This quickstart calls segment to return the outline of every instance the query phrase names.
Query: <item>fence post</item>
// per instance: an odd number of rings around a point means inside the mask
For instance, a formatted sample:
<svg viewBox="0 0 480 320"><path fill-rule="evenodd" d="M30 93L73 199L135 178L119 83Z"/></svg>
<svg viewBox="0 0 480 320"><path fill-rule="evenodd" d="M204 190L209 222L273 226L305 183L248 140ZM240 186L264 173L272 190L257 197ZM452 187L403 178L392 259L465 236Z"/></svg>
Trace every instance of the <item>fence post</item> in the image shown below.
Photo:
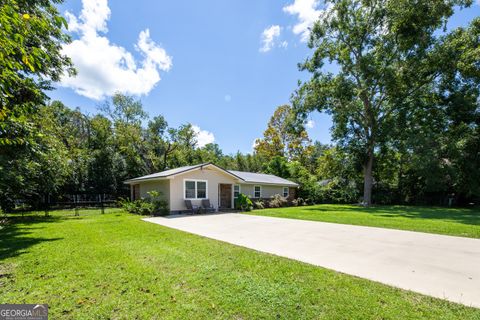
<svg viewBox="0 0 480 320"><path fill-rule="evenodd" d="M45 217L48 217L49 213L49 195L47 195L44 197L45 203Z"/></svg>
<svg viewBox="0 0 480 320"><path fill-rule="evenodd" d="M103 198L101 194L100 196L100 200L101 210L101 214L104 214L104 196Z"/></svg>
<svg viewBox="0 0 480 320"><path fill-rule="evenodd" d="M74 195L74 204L75 212L75 216L79 216L79 213L77 203L77 195Z"/></svg>

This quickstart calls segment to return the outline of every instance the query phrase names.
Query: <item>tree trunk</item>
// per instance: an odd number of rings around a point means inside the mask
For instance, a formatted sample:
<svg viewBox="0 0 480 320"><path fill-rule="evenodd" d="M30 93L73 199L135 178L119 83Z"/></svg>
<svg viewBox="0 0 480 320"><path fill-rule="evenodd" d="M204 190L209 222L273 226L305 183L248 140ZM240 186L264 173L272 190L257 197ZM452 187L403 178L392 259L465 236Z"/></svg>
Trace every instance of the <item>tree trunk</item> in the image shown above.
<svg viewBox="0 0 480 320"><path fill-rule="evenodd" d="M177 147L172 147L172 144L170 143L169 142L168 147L165 151L163 155L163 161L161 171L162 171L166 170L168 157L170 153L174 151L176 148Z"/></svg>
<svg viewBox="0 0 480 320"><path fill-rule="evenodd" d="M372 194L373 178L372 174L373 168L374 154L373 149L369 150L367 155L367 159L364 166L364 191L363 202L364 206L370 206L372 203Z"/></svg>
<svg viewBox="0 0 480 320"><path fill-rule="evenodd" d="M371 104L371 98L367 97L363 90L362 98L364 109L364 118L366 122L364 124L366 143L367 141L367 156L364 165L364 187L363 206L370 206L372 203L372 196L373 176L372 176L374 157L374 151L376 131L376 125L378 121L374 115Z"/></svg>

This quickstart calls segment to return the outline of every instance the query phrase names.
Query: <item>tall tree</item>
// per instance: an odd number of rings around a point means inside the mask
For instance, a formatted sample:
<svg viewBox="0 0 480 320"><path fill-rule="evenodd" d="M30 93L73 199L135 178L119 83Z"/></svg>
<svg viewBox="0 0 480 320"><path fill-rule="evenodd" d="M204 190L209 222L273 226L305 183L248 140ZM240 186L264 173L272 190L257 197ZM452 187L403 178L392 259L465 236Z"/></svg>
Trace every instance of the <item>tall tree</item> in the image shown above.
<svg viewBox="0 0 480 320"><path fill-rule="evenodd" d="M198 149L198 162L201 163L211 162L221 166L224 164L221 162L224 155L219 145L215 143L210 143L203 146L204 147Z"/></svg>
<svg viewBox="0 0 480 320"><path fill-rule="evenodd" d="M266 163L264 172L267 173L275 175L286 179L290 178L290 174L288 164L288 162L285 157L277 156L276 156Z"/></svg>
<svg viewBox="0 0 480 320"><path fill-rule="evenodd" d="M111 119L114 129L116 143L119 151L125 160L127 176L132 177L152 173L154 169L151 159L148 156L148 151L146 147L144 130L141 123L148 118L148 114L143 109L141 101L131 96L125 95L117 92L112 98L100 106L100 111Z"/></svg>
<svg viewBox="0 0 480 320"><path fill-rule="evenodd" d="M146 134L146 141L148 145L149 157L151 161L154 168L159 171L163 171L167 167L167 163L169 155L174 151L173 141L176 135L176 133L172 129L168 127L168 123L163 116L159 115L150 120L147 127Z"/></svg>
<svg viewBox="0 0 480 320"><path fill-rule="evenodd" d="M197 133L193 130L193 126L190 124L184 124L179 126L179 128L175 130L177 132L176 136L178 147L175 152L175 157L177 162L174 165L178 166L183 165L191 165L195 164L196 156L195 158L195 153L198 146Z"/></svg>
<svg viewBox="0 0 480 320"><path fill-rule="evenodd" d="M65 34L63 28L67 27L66 21L59 13L54 4L60 4L62 0L35 0L27 1L5 0L0 3L0 145L23 144L30 136L30 131L34 129L30 116L41 105L45 102L46 97L44 90L51 89L51 81L58 81L64 72L75 74L70 59L61 53L62 46L70 40L69 36Z"/></svg>
<svg viewBox="0 0 480 320"><path fill-rule="evenodd" d="M301 121L308 113L316 110L329 113L333 118L333 136L341 145L362 160L364 179L364 205L370 205L372 201L373 170L375 153L381 145L388 141L397 116L401 110L412 107L411 102L419 91L435 83L445 66L453 64L459 55L452 54L452 49L460 49L459 45L440 34L449 17L454 13L454 6L466 6L471 4L470 0L417 1L405 0L392 1L388 0L326 0L326 8L312 30L309 46L315 49L313 56L300 65L303 70L307 70L313 74L311 80L301 85L297 92L294 105ZM337 64L339 70L335 74L324 71L323 67L327 61ZM460 48L472 54L472 48L464 47Z"/></svg>
<svg viewBox="0 0 480 320"><path fill-rule="evenodd" d="M296 126L295 130L294 130L292 119L293 121L292 107L289 105L282 105L277 108L271 118L263 135L263 138L255 140L255 152L260 156L269 159L276 156L285 157L291 160L296 160L304 156L310 149L310 140L303 124Z"/></svg>
<svg viewBox="0 0 480 320"><path fill-rule="evenodd" d="M67 26L65 20L59 13L55 6L63 1L36 0L28 1L5 0L0 2L0 172L0 206L11 207L12 201L22 195L31 194L38 185L34 180L42 184L43 191L56 188L58 180L48 174L55 171L56 164L64 163L61 159L62 150L55 154L52 140L38 133L40 129L36 124L40 107L46 103L45 90L51 89L52 82L58 81L64 72L73 75L75 72L69 58L61 53L62 46L71 40L63 31ZM43 171L38 168L45 168L44 179L39 176ZM59 177L64 168L59 164Z"/></svg>
<svg viewBox="0 0 480 320"><path fill-rule="evenodd" d="M54 101L41 109L42 116L50 119L53 123L52 128L53 133L58 142L63 144L68 153L68 165L70 173L63 188L71 194L85 191L87 180L87 170L89 155L89 143L91 131L90 124L90 119L78 109L73 110L68 108L62 103L58 101Z"/></svg>
<svg viewBox="0 0 480 320"><path fill-rule="evenodd" d="M101 115L97 115L90 119L91 133L88 148L88 183L89 191L98 194L102 193L113 194L119 194L123 185L123 180L127 178L123 169L123 165L115 146L115 139L110 120Z"/></svg>

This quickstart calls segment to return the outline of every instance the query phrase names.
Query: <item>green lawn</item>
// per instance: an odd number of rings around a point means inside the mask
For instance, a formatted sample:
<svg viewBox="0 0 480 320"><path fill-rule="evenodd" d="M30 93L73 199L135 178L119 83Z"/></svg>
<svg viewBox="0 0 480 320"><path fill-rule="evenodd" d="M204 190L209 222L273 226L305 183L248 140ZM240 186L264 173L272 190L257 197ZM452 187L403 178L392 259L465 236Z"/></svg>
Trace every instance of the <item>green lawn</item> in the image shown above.
<svg viewBox="0 0 480 320"><path fill-rule="evenodd" d="M480 319L480 310L424 296L294 261L246 249L141 221L140 217L123 213L119 210L111 210L104 215L91 211L82 211L78 218L67 212L56 212L48 219L40 215L14 219L0 230L0 303L49 303L51 319L185 319L255 319L259 318L302 319L312 318L320 319Z"/></svg>
<svg viewBox="0 0 480 320"><path fill-rule="evenodd" d="M452 208L430 207L398 206L375 206L367 208L355 205L324 205L256 210L248 214L307 220L320 221L356 225L389 228L459 236L475 238L480 238L480 210L477 208Z"/></svg>

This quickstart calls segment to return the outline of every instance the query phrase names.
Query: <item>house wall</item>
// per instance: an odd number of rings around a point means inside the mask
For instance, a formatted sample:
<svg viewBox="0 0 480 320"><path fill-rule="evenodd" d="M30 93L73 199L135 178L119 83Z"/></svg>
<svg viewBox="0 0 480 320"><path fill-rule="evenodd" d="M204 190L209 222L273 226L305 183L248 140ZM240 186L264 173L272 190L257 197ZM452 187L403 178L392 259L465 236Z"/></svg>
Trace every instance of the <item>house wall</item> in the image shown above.
<svg viewBox="0 0 480 320"><path fill-rule="evenodd" d="M156 180L154 181L141 182L139 185L140 187L140 198L144 198L148 197L148 192L151 191L156 191L160 192L161 199L162 198L168 201L169 201L170 197L170 180Z"/></svg>
<svg viewBox="0 0 480 320"><path fill-rule="evenodd" d="M210 168L203 168L177 175L169 179L139 182L139 191L141 199L147 197L149 191L155 190L161 193L161 196L169 202L170 211L184 211L187 209L185 205L184 184L184 180L192 179L195 180L207 180L207 196L210 201L211 205L218 209L219 205L219 184L240 184L240 192L254 199L254 186L259 185L262 187L261 198L269 198L277 194L283 195L283 186L255 184L243 184L237 179L221 171ZM202 201L200 200L192 200L192 204L200 206ZM292 192L296 188L290 188L289 198L296 197Z"/></svg>
<svg viewBox="0 0 480 320"><path fill-rule="evenodd" d="M248 196L253 199L254 197L254 186L256 185L260 185L261 187L261 198L269 198L275 195L276 194L283 195L283 186L269 185L255 184L240 184L240 192Z"/></svg>
<svg viewBox="0 0 480 320"><path fill-rule="evenodd" d="M236 179L231 176L216 169L208 168L202 168L204 169L199 169L174 176L170 181L170 211L179 211L186 210L184 190L184 179L207 180L207 196L210 201L210 204L216 208L219 208L219 184L234 184L238 183L238 179ZM201 200L192 200L192 204L200 206L201 204Z"/></svg>

